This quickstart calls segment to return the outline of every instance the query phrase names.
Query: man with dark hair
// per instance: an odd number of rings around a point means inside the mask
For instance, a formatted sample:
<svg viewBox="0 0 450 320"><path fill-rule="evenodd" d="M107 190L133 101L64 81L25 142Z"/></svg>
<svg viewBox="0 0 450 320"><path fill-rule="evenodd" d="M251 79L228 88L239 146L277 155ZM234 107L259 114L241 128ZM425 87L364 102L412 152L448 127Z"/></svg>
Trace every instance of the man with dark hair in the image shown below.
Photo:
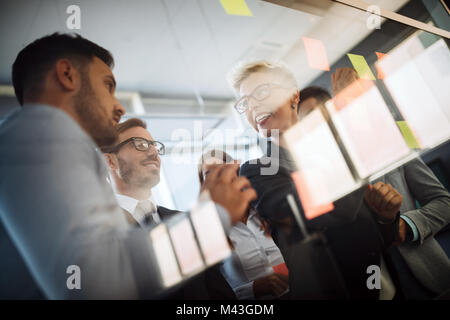
<svg viewBox="0 0 450 320"><path fill-rule="evenodd" d="M103 158L96 148L100 145L110 145L117 140L116 127L125 111L114 94L116 85L111 69L113 60L108 51L77 35L54 34L37 40L23 49L19 54L13 66L13 83L18 98L23 107L8 114L0 126L0 241L3 257L0 264L0 277L0 298L43 298L60 299L73 298L90 299L155 297L157 273L148 271L155 267L148 230L130 228L106 180L107 168ZM237 177L237 166L219 167L208 180L208 189L212 200L216 202L220 218L225 230L242 217L255 193L246 179Z"/></svg>
<svg viewBox="0 0 450 320"><path fill-rule="evenodd" d="M92 42L77 35L61 34L55 33L49 36L36 40L19 53L13 65L12 78L14 89L18 100L21 105L28 101L49 101L51 105L61 105L61 109L76 119L84 130L91 135L95 142L99 144L108 144L116 139L114 124L118 123L125 110L114 96L116 84L111 69L115 63L110 52ZM102 74L94 79L93 74Z"/></svg>
<svg viewBox="0 0 450 320"><path fill-rule="evenodd" d="M111 183L119 204L124 211L128 221L134 225L144 225L153 223L157 223L170 217L179 211L171 210L161 206L157 206L156 201L152 194L152 189L160 182L160 170L161 162L160 155L165 154L165 147L160 141L155 141L147 129L146 123L140 119L136 118L132 118L120 123L117 127L118 138L113 146L103 146L101 149L103 153L110 170Z"/></svg>
<svg viewBox="0 0 450 320"><path fill-rule="evenodd" d="M165 146L160 142L154 140L143 120L136 118L131 118L117 125L118 140L111 146L102 146L102 150L109 168L111 181L116 198L128 221L131 225L139 227L154 226L167 221L176 216L183 215L180 211L172 210L158 205L152 193L152 188L156 187L160 180L161 155L165 154ZM220 273L218 265L210 269L179 291L171 295L171 298L186 299L236 299L231 288Z"/></svg>

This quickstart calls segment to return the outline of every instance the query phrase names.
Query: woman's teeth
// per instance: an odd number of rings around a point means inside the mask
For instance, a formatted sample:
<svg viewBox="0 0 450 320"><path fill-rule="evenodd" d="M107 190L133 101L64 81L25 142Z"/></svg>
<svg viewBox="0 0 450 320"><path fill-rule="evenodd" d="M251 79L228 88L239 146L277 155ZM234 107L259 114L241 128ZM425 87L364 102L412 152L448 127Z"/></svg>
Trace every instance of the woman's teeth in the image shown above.
<svg viewBox="0 0 450 320"><path fill-rule="evenodd" d="M265 113L267 114L262 114L257 116L255 119L256 122L259 123L263 122L265 120L271 116L271 114L269 113Z"/></svg>

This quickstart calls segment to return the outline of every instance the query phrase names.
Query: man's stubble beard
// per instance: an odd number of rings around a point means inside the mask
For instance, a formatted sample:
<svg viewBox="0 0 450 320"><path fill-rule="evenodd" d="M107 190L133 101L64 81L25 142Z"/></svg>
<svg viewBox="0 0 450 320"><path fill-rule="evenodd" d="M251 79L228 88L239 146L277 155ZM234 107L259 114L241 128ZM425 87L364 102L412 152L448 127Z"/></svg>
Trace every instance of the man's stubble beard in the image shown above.
<svg viewBox="0 0 450 320"><path fill-rule="evenodd" d="M105 113L105 109L101 108L101 105L90 84L90 81L85 72L81 72L81 87L79 92L74 98L74 108L81 122L81 125L99 147L113 145L118 137L116 127L110 123L109 116Z"/></svg>
<svg viewBox="0 0 450 320"><path fill-rule="evenodd" d="M126 184L135 186L137 188L148 188L150 189L154 187L159 183L160 179L160 175L154 176L155 175L147 176L136 176L137 169L132 165L130 165L124 160L117 156L119 168L119 174L122 179Z"/></svg>

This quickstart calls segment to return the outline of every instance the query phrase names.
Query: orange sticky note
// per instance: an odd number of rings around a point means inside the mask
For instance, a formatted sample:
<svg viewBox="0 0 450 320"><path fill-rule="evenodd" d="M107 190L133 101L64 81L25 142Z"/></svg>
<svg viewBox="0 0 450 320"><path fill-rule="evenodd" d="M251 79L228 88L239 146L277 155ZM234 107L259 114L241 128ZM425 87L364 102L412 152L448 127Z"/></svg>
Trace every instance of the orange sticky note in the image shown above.
<svg viewBox="0 0 450 320"><path fill-rule="evenodd" d="M220 0L221 3L227 14L231 15L246 16L253 16L252 12L251 12L246 3L245 0Z"/></svg>
<svg viewBox="0 0 450 320"><path fill-rule="evenodd" d="M302 37L303 42L305 46L308 62L310 67L313 68L326 71L330 71L328 60L325 47L322 42L322 41L306 37Z"/></svg>
<svg viewBox="0 0 450 320"><path fill-rule="evenodd" d="M378 63L376 65L377 75L378 79L384 79L385 77L385 76L382 69L379 67L379 63L384 57L385 59L386 54L378 52L375 52L375 55L376 53L378 59Z"/></svg>
<svg viewBox="0 0 450 320"><path fill-rule="evenodd" d="M334 209L333 203L328 203L320 205L314 205L312 202L310 192L306 182L302 175L300 171L296 171L291 174L292 177L297 189L301 202L303 208L305 213L305 217L308 219L312 219L329 212Z"/></svg>
<svg viewBox="0 0 450 320"><path fill-rule="evenodd" d="M357 99L362 96L370 90L374 85L374 82L362 79L358 79L349 85L335 96L333 99L335 110L339 111L351 104Z"/></svg>
<svg viewBox="0 0 450 320"><path fill-rule="evenodd" d="M275 273L280 274L286 276L288 276L289 272L285 262L280 264L272 267Z"/></svg>
<svg viewBox="0 0 450 320"><path fill-rule="evenodd" d="M347 55L358 74L361 79L371 80L375 80L375 78L367 62L363 56L361 55L352 54L348 53Z"/></svg>

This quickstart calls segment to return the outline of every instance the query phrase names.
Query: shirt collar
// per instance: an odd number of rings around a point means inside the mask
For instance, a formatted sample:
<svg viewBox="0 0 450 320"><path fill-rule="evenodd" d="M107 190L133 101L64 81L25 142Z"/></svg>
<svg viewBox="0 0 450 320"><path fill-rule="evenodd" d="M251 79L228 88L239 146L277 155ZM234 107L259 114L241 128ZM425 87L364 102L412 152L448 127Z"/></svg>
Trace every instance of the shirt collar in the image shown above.
<svg viewBox="0 0 450 320"><path fill-rule="evenodd" d="M116 193L115 194L116 198L120 207L125 210L132 214L133 214L139 201L139 200L136 199L128 196ZM157 208L157 204L153 195L151 195L148 200L151 201Z"/></svg>

